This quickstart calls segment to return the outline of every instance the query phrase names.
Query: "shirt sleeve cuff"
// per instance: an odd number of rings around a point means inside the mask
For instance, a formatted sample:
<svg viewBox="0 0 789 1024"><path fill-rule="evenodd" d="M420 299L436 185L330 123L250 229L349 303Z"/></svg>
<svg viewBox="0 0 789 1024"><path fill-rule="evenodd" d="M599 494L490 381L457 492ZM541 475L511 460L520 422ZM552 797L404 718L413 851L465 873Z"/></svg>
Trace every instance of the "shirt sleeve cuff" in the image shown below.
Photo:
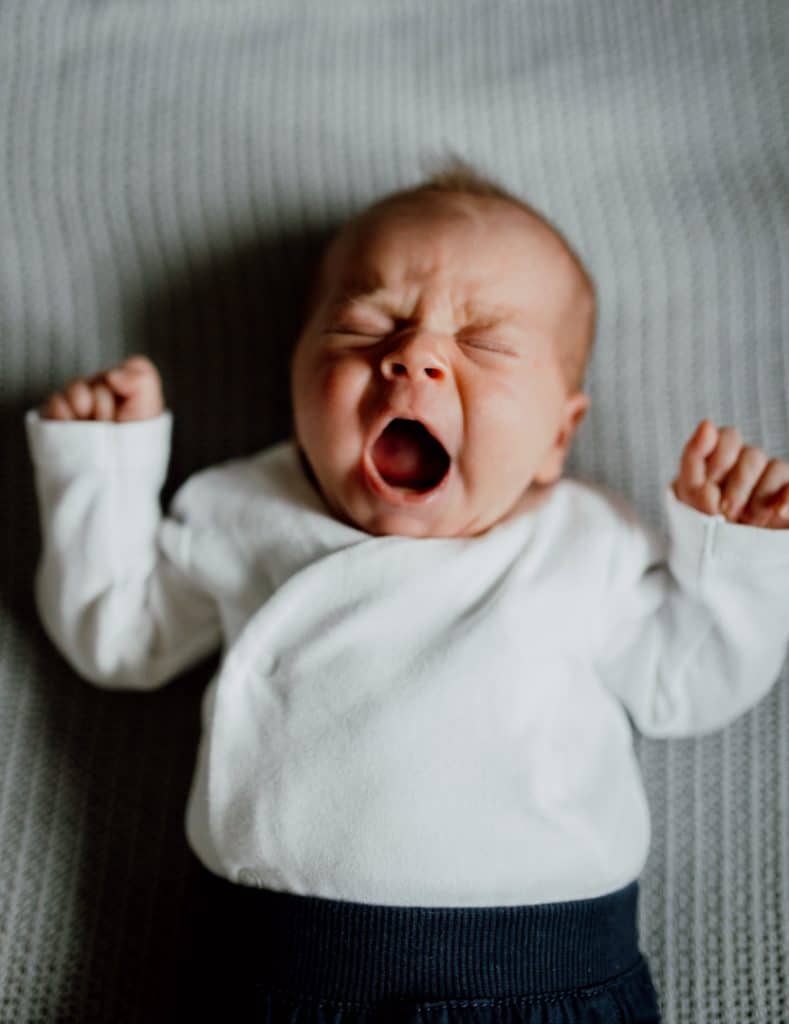
<svg viewBox="0 0 789 1024"><path fill-rule="evenodd" d="M172 410L166 409L158 416L148 419L122 422L86 420L58 420L43 418L38 407L27 410L25 414L25 428L32 460L36 463L51 469L60 468L67 472L106 464L109 459L121 459L124 465L135 467L166 466L169 459L173 417Z"/></svg>
<svg viewBox="0 0 789 1024"><path fill-rule="evenodd" d="M729 522L721 512L710 516L680 501L669 483L664 491L664 501L674 544L689 554L698 554L702 559L746 561L755 564L789 564L789 529L769 529L746 524Z"/></svg>

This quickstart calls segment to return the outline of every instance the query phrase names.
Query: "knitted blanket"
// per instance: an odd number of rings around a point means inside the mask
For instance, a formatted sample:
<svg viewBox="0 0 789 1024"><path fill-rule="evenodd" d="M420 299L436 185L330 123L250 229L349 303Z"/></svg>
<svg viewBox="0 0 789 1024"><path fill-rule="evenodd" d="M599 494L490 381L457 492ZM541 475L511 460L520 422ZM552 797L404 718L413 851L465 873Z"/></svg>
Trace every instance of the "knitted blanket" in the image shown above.
<svg viewBox="0 0 789 1024"><path fill-rule="evenodd" d="M22 414L69 380L145 351L159 366L176 423L164 504L187 474L216 461L257 450L290 432L287 360L316 253L330 228L384 191L417 181L435 158L454 151L536 205L561 227L591 268L600 291L599 329L586 384L592 402L565 471L614 487L659 528L661 487L675 474L683 444L702 417L734 426L771 456L789 457L789 60L789 9L783 0L529 0L331 0L171 0L8 0L0 6L0 512L3 522L0 711L0 1013L3 1023L172 1021L174 955L192 923L196 869L183 832L183 814L199 736L200 696L217 663L214 657L155 693L107 693L78 678L46 639L33 605L32 578L41 541ZM641 883L640 930L667 1024L778 1024L789 1019L789 679L786 670L764 701L721 733L679 741L635 740L652 812L653 842Z"/></svg>

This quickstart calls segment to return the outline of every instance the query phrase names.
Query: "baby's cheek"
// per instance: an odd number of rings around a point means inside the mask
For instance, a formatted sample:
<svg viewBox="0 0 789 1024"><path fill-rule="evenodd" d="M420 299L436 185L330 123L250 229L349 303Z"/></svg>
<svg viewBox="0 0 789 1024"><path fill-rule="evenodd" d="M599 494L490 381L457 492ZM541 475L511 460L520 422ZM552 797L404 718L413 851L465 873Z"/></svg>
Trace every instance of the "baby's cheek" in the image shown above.
<svg viewBox="0 0 789 1024"><path fill-rule="evenodd" d="M353 370L347 360L328 360L319 367L317 379L317 388L320 399L325 405L342 405L348 400L354 376Z"/></svg>

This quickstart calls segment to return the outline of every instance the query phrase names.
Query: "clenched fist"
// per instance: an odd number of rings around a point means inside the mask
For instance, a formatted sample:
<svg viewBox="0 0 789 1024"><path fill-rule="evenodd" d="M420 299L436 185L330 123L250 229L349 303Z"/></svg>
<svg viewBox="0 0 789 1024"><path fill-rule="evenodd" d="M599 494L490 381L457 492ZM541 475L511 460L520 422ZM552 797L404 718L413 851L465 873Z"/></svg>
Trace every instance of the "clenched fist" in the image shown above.
<svg viewBox="0 0 789 1024"><path fill-rule="evenodd" d="M122 422L154 418L162 413L164 405L161 377L155 365L145 355L132 355L118 366L87 377L74 378L61 392L54 393L40 409L41 418L64 420L96 420Z"/></svg>
<svg viewBox="0 0 789 1024"><path fill-rule="evenodd" d="M717 428L711 421L703 419L683 450L678 474L670 483L678 500L710 516L721 512L731 522L775 529L789 529L789 462L775 458L769 459L760 448L744 444L739 430L732 427Z"/></svg>

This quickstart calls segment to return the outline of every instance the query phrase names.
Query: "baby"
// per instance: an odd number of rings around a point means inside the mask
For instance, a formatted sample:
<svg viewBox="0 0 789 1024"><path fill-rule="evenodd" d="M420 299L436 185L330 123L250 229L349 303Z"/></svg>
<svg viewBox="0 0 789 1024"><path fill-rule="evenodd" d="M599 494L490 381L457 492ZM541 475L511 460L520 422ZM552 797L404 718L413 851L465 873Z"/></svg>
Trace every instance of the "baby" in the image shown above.
<svg viewBox="0 0 789 1024"><path fill-rule="evenodd" d="M649 815L627 716L648 737L693 736L723 728L762 699L780 674L789 635L786 609L789 551L789 464L744 444L739 430L702 420L684 447L674 481L663 490L670 536L662 539L607 489L561 475L570 444L590 404L581 387L596 325L595 286L579 258L557 229L528 205L458 161L421 186L386 197L343 226L325 251L291 360L292 436L249 457L231 459L188 478L163 516L157 499L166 474L172 420L155 366L143 355L71 384L26 416L44 543L35 581L36 602L48 636L80 674L102 688L154 690L223 643L225 657L203 695L203 731L186 813L186 833L204 876L211 912L184 980L195 1014L216 998L221 1020L420 1021L429 1010L442 1021L659 1021L658 1001L637 936L638 877L649 853Z"/></svg>

